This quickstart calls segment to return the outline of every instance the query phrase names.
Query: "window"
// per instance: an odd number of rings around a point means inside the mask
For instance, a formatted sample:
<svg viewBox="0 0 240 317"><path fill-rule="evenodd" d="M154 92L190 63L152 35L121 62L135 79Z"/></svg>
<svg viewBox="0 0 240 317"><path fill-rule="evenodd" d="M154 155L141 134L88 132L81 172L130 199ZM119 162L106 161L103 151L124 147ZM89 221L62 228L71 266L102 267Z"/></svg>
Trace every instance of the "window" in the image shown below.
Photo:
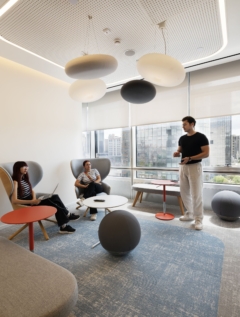
<svg viewBox="0 0 240 317"><path fill-rule="evenodd" d="M131 134L129 128L120 128L116 129L99 130L95 131L95 138L96 158L100 158L102 157L110 159L112 167L130 167L131 159Z"/></svg>
<svg viewBox="0 0 240 317"><path fill-rule="evenodd" d="M184 134L182 127L182 122L174 122L170 123L148 125L136 127L136 167L156 167L169 168L178 167L179 162L179 158L173 158L173 152L177 151L179 137ZM203 166L209 166L213 167L222 166L230 166L240 167L240 115L234 116L226 116L214 118L201 119L197 120L196 131L203 133L208 137L210 145L210 156L202 161Z"/></svg>
<svg viewBox="0 0 240 317"><path fill-rule="evenodd" d="M182 122L174 122L172 123L156 124L141 126L136 127L136 166L139 167L179 167L179 158L173 158L173 152L177 151L179 137L183 134L182 127Z"/></svg>

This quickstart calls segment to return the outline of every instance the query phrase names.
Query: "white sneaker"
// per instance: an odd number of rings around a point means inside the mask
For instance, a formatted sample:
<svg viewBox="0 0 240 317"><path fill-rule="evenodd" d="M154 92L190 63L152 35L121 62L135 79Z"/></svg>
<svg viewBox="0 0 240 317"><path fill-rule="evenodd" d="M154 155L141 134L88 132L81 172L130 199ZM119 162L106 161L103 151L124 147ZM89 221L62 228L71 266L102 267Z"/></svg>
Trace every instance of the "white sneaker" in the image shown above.
<svg viewBox="0 0 240 317"><path fill-rule="evenodd" d="M195 230L202 230L203 228L202 221L200 219L196 219L198 220L195 220Z"/></svg>
<svg viewBox="0 0 240 317"><path fill-rule="evenodd" d="M90 218L91 221L95 221L97 218L97 213L93 214L92 214Z"/></svg>
<svg viewBox="0 0 240 317"><path fill-rule="evenodd" d="M85 198L81 198L78 202L77 200L77 204L81 206L81 207L84 206L83 201Z"/></svg>
<svg viewBox="0 0 240 317"><path fill-rule="evenodd" d="M193 215L192 213L186 212L185 215L182 216L178 219L181 221L193 221L194 220Z"/></svg>

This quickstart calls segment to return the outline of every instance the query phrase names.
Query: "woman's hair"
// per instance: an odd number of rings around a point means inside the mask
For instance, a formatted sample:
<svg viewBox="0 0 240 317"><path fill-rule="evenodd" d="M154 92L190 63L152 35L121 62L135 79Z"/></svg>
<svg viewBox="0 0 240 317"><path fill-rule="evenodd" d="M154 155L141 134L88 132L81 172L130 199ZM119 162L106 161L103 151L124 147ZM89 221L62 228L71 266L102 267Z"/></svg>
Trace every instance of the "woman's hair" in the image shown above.
<svg viewBox="0 0 240 317"><path fill-rule="evenodd" d="M85 160L83 163L83 167L85 167L85 165L87 162L91 162L89 160Z"/></svg>
<svg viewBox="0 0 240 317"><path fill-rule="evenodd" d="M20 171L20 167L21 168L25 166L29 167L28 166L27 163L23 161L17 161L19 162L15 162L13 166L13 173L12 178L13 180L18 182L18 193L20 197L22 196L23 192L23 190L21 184L21 180L25 180L25 182L29 184L31 192L32 188L31 184L29 180L29 178L28 171L26 174L22 175Z"/></svg>

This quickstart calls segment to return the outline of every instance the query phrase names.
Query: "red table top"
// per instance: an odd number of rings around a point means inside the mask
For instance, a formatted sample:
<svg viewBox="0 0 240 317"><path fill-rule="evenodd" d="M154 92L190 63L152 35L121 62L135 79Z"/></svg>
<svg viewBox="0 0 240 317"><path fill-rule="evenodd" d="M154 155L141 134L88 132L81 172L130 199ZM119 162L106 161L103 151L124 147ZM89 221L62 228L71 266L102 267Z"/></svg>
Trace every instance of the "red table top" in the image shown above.
<svg viewBox="0 0 240 317"><path fill-rule="evenodd" d="M158 185L176 185L177 183L178 182L173 182L170 180L155 180L150 182L153 184Z"/></svg>
<svg viewBox="0 0 240 317"><path fill-rule="evenodd" d="M55 214L57 210L55 207L45 206L32 206L30 207L26 207L12 211L7 213L1 217L1 221L4 223L11 224L20 224L29 223L45 219Z"/></svg>

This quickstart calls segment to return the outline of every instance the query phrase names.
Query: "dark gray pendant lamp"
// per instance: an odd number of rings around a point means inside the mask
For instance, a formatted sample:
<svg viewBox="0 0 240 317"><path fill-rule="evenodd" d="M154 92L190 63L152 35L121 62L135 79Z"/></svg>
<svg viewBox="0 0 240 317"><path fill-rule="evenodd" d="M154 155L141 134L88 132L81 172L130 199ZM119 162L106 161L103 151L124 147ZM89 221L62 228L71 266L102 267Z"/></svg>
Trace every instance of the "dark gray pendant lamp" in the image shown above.
<svg viewBox="0 0 240 317"><path fill-rule="evenodd" d="M124 84L121 89L121 94L122 98L130 103L137 104L141 104L146 103L150 101L154 98L156 94L156 90L154 86L154 85L147 81L141 80L133 80Z"/></svg>

